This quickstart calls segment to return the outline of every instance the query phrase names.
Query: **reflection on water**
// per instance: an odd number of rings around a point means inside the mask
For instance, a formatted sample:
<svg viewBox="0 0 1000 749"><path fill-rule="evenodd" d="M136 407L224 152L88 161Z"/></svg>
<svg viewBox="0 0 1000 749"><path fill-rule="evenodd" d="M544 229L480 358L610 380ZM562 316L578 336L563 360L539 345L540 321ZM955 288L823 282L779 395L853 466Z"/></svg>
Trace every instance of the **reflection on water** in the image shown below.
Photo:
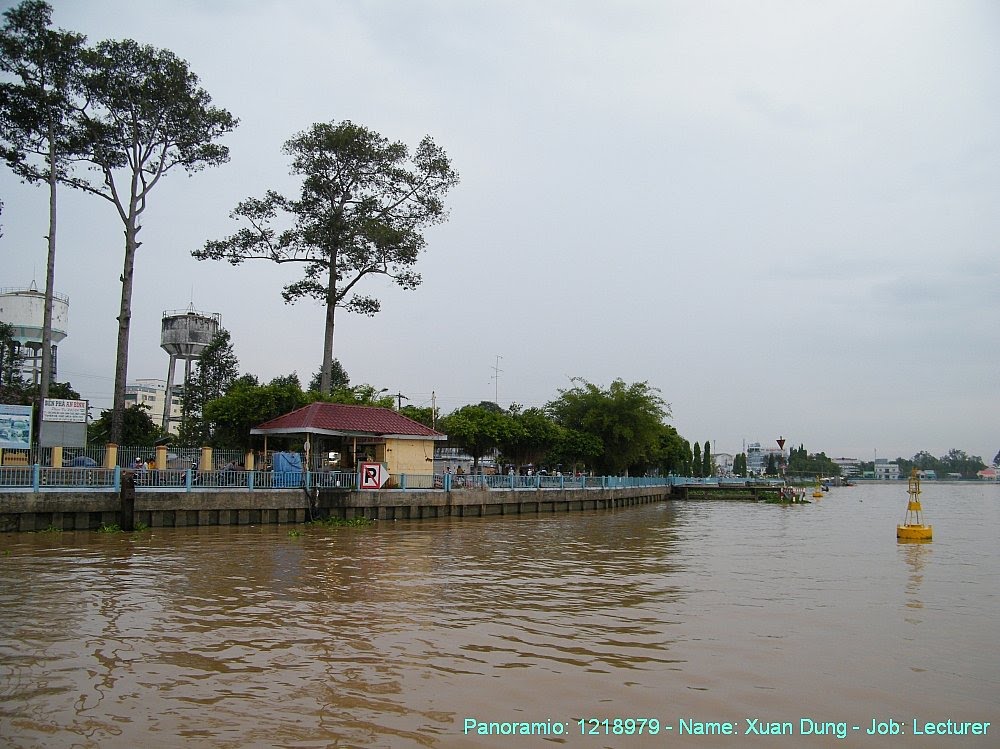
<svg viewBox="0 0 1000 749"><path fill-rule="evenodd" d="M127 535L76 533L3 536L0 563L0 736L12 746L409 747L514 746L514 738L463 736L463 720L564 722L576 732L552 741L585 746L662 745L665 737L581 737L574 722L585 717L648 716L675 725L680 717L743 723L746 718L797 722L802 718L859 723L887 715L899 720L1000 720L1000 659L994 644L998 613L998 487L927 485L935 501L935 540L929 545L896 544L894 533L904 485L837 489L813 505L794 507L718 502L669 503L607 512L379 524L371 528L310 529L290 538L287 527L166 529ZM848 735L847 740L812 736L809 743L871 746L874 738ZM995 736L962 738L963 745L996 746ZM732 740L701 738L699 746L732 746Z"/></svg>
<svg viewBox="0 0 1000 749"><path fill-rule="evenodd" d="M923 609L923 604L920 598L920 590L923 579L923 569L930 559L933 552L932 542L928 540L896 540L900 546L903 556L910 570L905 589L909 597L905 605L912 609ZM921 620L912 615L905 618L908 623L919 624Z"/></svg>

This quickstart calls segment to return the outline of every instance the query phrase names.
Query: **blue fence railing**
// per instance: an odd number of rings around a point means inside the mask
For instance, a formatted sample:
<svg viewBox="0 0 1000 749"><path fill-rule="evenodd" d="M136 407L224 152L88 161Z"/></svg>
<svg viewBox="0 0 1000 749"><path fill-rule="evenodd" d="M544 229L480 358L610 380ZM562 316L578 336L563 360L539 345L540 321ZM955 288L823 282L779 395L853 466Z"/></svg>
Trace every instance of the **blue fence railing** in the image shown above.
<svg viewBox="0 0 1000 749"><path fill-rule="evenodd" d="M354 490L358 488L358 474L354 472L299 472L203 470L190 468L179 470L145 470L134 473L138 492L279 489L333 489ZM579 476L539 475L531 476L439 473L435 474L394 474L384 489L404 491L519 490L527 489L546 490L626 488L669 485L691 481L675 477ZM37 465L0 467L0 491L119 491L125 471L119 466L112 469L100 468L53 468Z"/></svg>

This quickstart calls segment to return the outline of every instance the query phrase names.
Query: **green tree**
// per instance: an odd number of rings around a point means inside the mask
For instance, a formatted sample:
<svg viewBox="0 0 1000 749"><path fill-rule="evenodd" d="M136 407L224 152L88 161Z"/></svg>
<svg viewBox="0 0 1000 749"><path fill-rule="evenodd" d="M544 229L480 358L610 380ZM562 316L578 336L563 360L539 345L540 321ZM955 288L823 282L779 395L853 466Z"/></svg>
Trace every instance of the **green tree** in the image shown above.
<svg viewBox="0 0 1000 749"><path fill-rule="evenodd" d="M506 413L510 420L510 428L505 438L500 441L498 446L505 458L518 467L530 464L535 465L542 463L547 455L558 443L561 437L560 428L549 415L541 409L535 408L522 409L514 403Z"/></svg>
<svg viewBox="0 0 1000 749"><path fill-rule="evenodd" d="M410 405L404 405L399 409L399 413L419 423L432 428L436 428L437 419L438 415L432 407L421 407Z"/></svg>
<svg viewBox="0 0 1000 749"><path fill-rule="evenodd" d="M663 474L685 475L685 467L688 463L689 445L679 434L675 428L669 425L664 425L659 438L659 444L655 460L655 465L659 472Z"/></svg>
<svg viewBox="0 0 1000 749"><path fill-rule="evenodd" d="M0 70L16 79L0 83L0 153L14 173L26 182L47 184L49 196L45 298L43 309L42 353L39 398L48 398L52 375L52 319L56 250L57 210L57 186L64 178L69 161L67 156L81 144L70 145L80 135L73 127L76 111L73 91L77 85L85 36L51 28L51 6L40 0L27 0L4 12L6 23L0 34Z"/></svg>
<svg viewBox="0 0 1000 749"><path fill-rule="evenodd" d="M715 470L710 447L710 443L707 439L704 443L702 458L702 475L706 477L714 476Z"/></svg>
<svg viewBox="0 0 1000 749"><path fill-rule="evenodd" d="M285 302L314 297L326 307L320 392L331 393L336 308L372 316L381 308L378 299L356 293L356 286L368 275L384 275L406 290L420 285L421 277L412 270L425 243L422 230L447 218L443 198L459 180L445 152L426 136L415 149L411 160L408 148L401 142L392 142L365 127L346 121L338 123L318 123L286 142L283 150L292 160L291 174L303 177L299 198L292 199L270 190L261 198L249 198L238 205L230 215L245 226L227 239L207 242L203 249L192 252L196 258L226 260L235 265L250 259L264 259L279 263L298 263L304 266L304 278L283 288ZM274 225L280 221L288 228L279 229Z"/></svg>
<svg viewBox="0 0 1000 749"><path fill-rule="evenodd" d="M196 359L194 368L189 379L185 382L182 403L182 421L178 436L180 443L187 445L210 445L215 426L204 417L204 408L207 403L223 396L239 376L239 363L234 351L229 332L222 328Z"/></svg>
<svg viewBox="0 0 1000 749"><path fill-rule="evenodd" d="M971 456L962 450L952 448L941 460L945 471L945 475L953 473L959 474L964 478L968 479L975 478L978 472L986 467L985 463L980 456Z"/></svg>
<svg viewBox="0 0 1000 749"><path fill-rule="evenodd" d="M97 178L72 177L72 185L111 202L124 226L125 243L119 316L111 434L112 441L119 441L124 411L135 255L139 247L140 218L147 206L151 191L167 173L178 170L190 173L228 161L228 149L215 141L235 128L237 120L226 110L212 106L209 94L198 85L198 78L175 53L130 41L104 41L85 54L86 65L81 89L89 104L83 119L88 147L85 159L96 168Z"/></svg>
<svg viewBox="0 0 1000 749"><path fill-rule="evenodd" d="M628 385L618 378L608 388L603 389L581 378L572 378L573 387L559 391L559 397L546 405L546 409L561 426L592 435L601 441L603 448L601 455L595 459L598 470L611 474L623 473L629 466L645 461L656 451L665 417L669 415L669 405L659 396L659 390L644 382Z"/></svg>
<svg viewBox="0 0 1000 749"><path fill-rule="evenodd" d="M575 474L580 468L594 465L603 452L603 444L599 438L594 435L568 428L559 426L558 435L555 443L548 452L548 460L553 463L560 464Z"/></svg>
<svg viewBox="0 0 1000 749"><path fill-rule="evenodd" d="M745 453L741 452L734 457L733 466L733 472L735 476L746 477L747 475L747 458Z"/></svg>
<svg viewBox="0 0 1000 749"><path fill-rule="evenodd" d="M448 444L464 448L473 458L473 466L477 467L482 457L499 446L502 442L510 437L513 426L510 418L506 413L494 411L481 405L467 405L458 409L442 419L441 429L448 437Z"/></svg>
<svg viewBox="0 0 1000 749"><path fill-rule="evenodd" d="M106 444L110 442L130 446L152 446L163 434L161 429L152 419L149 414L149 407L145 404L133 404L124 410L123 427L120 433L120 441L111 440L112 430L113 412L109 410L102 411L100 418L92 422L88 428L88 443L93 444Z"/></svg>
<svg viewBox="0 0 1000 749"><path fill-rule="evenodd" d="M329 402L353 405L364 405L391 409L396 405L392 396L387 394L387 389L384 388L380 390L369 384L362 384L358 386L337 388L328 396L324 397L316 393L321 399Z"/></svg>
<svg viewBox="0 0 1000 749"><path fill-rule="evenodd" d="M326 394L329 394L336 390L350 387L350 379L347 372L337 358L332 361L330 389ZM320 369L315 373L310 382L308 390L311 392L322 392L321 388L322 378L322 363Z"/></svg>
<svg viewBox="0 0 1000 749"><path fill-rule="evenodd" d="M694 477L703 477L704 464L701 451L701 446L698 442L694 442L692 449L692 472Z"/></svg>
<svg viewBox="0 0 1000 749"><path fill-rule="evenodd" d="M29 385L24 377L22 368L23 358L20 346L14 337L13 327L9 323L0 322L0 403L19 405L30 405L30 401L25 400Z"/></svg>
<svg viewBox="0 0 1000 749"><path fill-rule="evenodd" d="M232 382L224 396L205 403L203 416L216 427L211 441L214 447L248 449L252 442L250 432L251 428L308 404L308 399L302 389L297 376L276 377L265 385L260 385L254 376L245 375Z"/></svg>
<svg viewBox="0 0 1000 749"><path fill-rule="evenodd" d="M801 443L798 448L790 449L788 462L786 470L787 474L803 477L826 476L840 476L840 467L822 452L817 454L809 454Z"/></svg>

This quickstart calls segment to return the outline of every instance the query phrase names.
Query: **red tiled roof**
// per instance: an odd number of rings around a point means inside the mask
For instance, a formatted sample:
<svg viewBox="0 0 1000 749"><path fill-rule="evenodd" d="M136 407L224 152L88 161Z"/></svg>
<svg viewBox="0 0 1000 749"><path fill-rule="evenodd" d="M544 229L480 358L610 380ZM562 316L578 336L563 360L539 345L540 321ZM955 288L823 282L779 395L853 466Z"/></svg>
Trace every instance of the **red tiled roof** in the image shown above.
<svg viewBox="0 0 1000 749"><path fill-rule="evenodd" d="M305 433L392 436L399 436L437 440L444 439L445 435L388 408L316 402L268 421L252 429L251 434Z"/></svg>

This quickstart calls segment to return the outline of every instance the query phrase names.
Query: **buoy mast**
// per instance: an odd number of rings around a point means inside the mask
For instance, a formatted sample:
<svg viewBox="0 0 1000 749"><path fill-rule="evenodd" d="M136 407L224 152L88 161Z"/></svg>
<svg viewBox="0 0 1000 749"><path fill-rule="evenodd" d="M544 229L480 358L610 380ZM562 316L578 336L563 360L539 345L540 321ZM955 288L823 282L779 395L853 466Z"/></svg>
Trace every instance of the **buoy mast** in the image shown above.
<svg viewBox="0 0 1000 749"><path fill-rule="evenodd" d="M919 497L921 491L919 473L915 467L911 472L909 479L907 492L909 497L905 516L903 524L897 526L897 539L904 540L932 540L932 526L924 524L922 516L922 508Z"/></svg>

